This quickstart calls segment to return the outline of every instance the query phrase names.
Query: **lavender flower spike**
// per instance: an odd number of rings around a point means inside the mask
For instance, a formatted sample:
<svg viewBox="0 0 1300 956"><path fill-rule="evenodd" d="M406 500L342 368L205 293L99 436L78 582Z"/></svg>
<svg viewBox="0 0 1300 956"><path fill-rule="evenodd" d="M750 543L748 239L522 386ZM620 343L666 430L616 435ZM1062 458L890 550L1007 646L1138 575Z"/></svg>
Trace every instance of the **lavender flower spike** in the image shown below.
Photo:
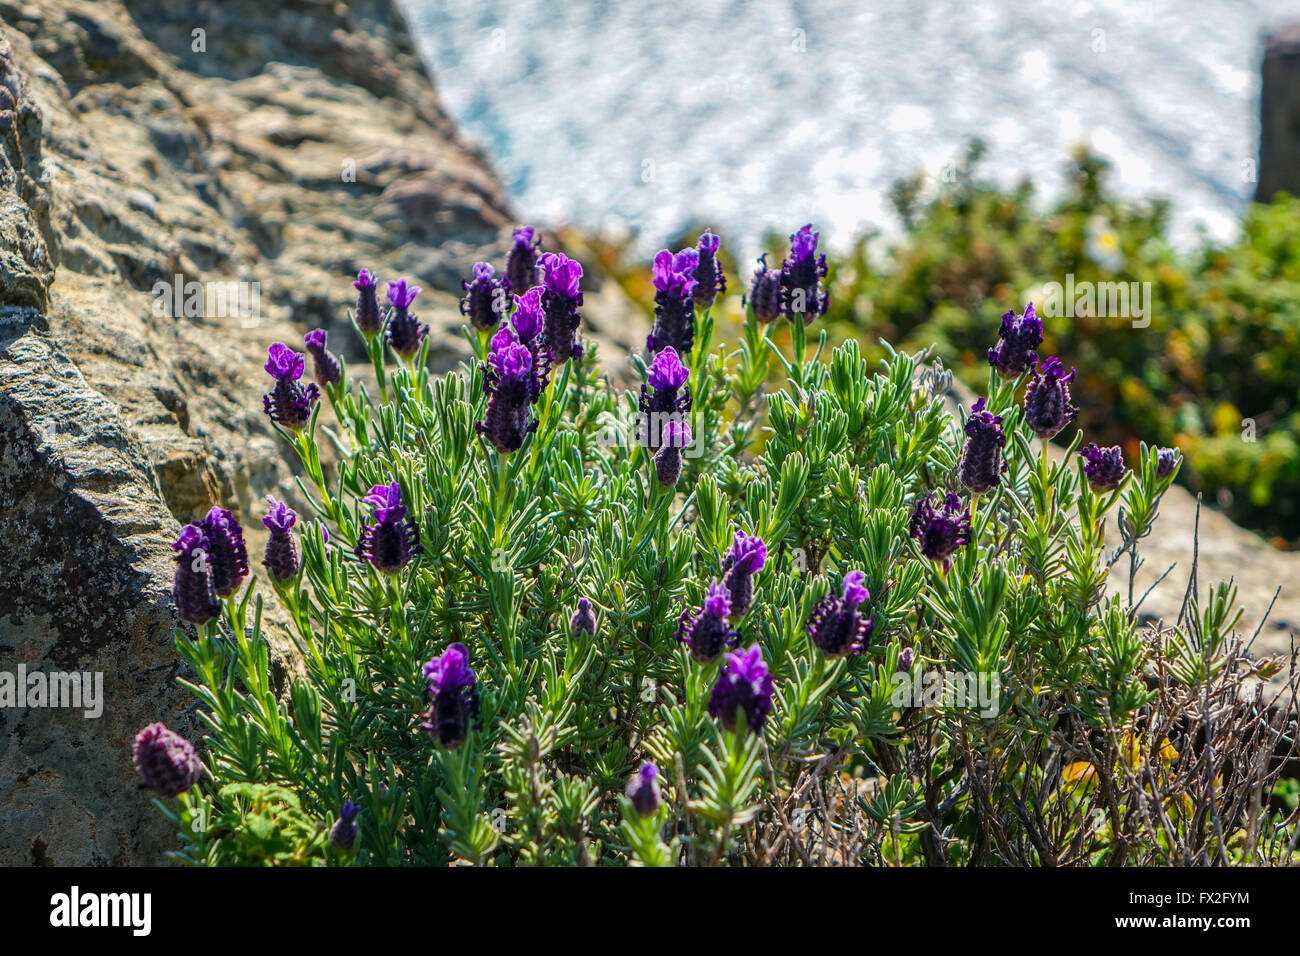
<svg viewBox="0 0 1300 956"><path fill-rule="evenodd" d="M319 398L319 388L314 384L302 385L299 381L305 367L305 357L281 343L273 343L268 350L268 360L264 369L277 380L272 392L264 395L264 411L274 421L289 430L300 431L310 422L313 406Z"/></svg>
<svg viewBox="0 0 1300 956"><path fill-rule="evenodd" d="M1002 426L1002 418L985 410L985 400L982 396L973 406L965 426L967 438L960 461L960 478L965 487L975 494L986 492L1000 483L1000 477L1006 466L1002 459L1002 450L1006 441Z"/></svg>
<svg viewBox="0 0 1300 956"><path fill-rule="evenodd" d="M461 314L467 317L474 328L481 331L487 331L496 327L507 309L510 284L504 277L494 277L495 269L488 263L480 262L473 265L473 279L461 280L465 294L460 303Z"/></svg>
<svg viewBox="0 0 1300 956"><path fill-rule="evenodd" d="M269 533L263 564L273 580L282 582L297 578L302 566L300 551L291 530L297 519L296 513L285 504L268 495L265 499L270 506L270 511L261 521Z"/></svg>
<svg viewBox="0 0 1300 956"><path fill-rule="evenodd" d="M753 597L752 576L764 567L767 551L765 542L757 536L747 536L736 530L732 547L725 557L722 568L723 578L730 596L731 612L733 616L743 615L751 605Z"/></svg>
<svg viewBox="0 0 1300 956"><path fill-rule="evenodd" d="M716 255L720 245L720 239L707 229L697 242L698 263L693 275L696 281L693 291L693 298L696 307L703 310L709 309L719 295L725 294L726 288L725 275L720 262L717 261Z"/></svg>
<svg viewBox="0 0 1300 956"><path fill-rule="evenodd" d="M465 644L453 643L441 654L424 665L424 673L427 684L426 698L430 701L421 727L448 749L455 749L465 740L472 719L478 717L479 707L475 675L469 664L469 654Z"/></svg>
<svg viewBox="0 0 1300 956"><path fill-rule="evenodd" d="M1080 455L1084 460L1084 475L1093 490L1099 492L1115 491L1123 481L1127 472L1121 449L1117 446L1102 448L1090 442L1080 450Z"/></svg>
<svg viewBox="0 0 1300 956"><path fill-rule="evenodd" d="M358 329L368 338L383 329L384 322L377 298L378 279L367 269L361 269L353 285L358 291L358 297L354 314L354 320Z"/></svg>
<svg viewBox="0 0 1300 956"><path fill-rule="evenodd" d="M579 634L584 633L589 637L593 637L596 631L597 623L595 615L590 602L585 596L579 599L577 608L570 619L570 635L576 638Z"/></svg>
<svg viewBox="0 0 1300 956"><path fill-rule="evenodd" d="M141 788L151 789L164 796L175 797L191 789L202 777L202 765L193 746L188 740L172 731L159 721L145 726L135 737L132 754L134 767L142 776Z"/></svg>
<svg viewBox="0 0 1300 956"><path fill-rule="evenodd" d="M813 231L810 223L790 237L791 243L790 254L784 261L781 273L783 311L792 322L799 318L806 326L820 315L825 314L829 305L829 297L822 289L821 281L827 274L826 256L816 253L820 233Z"/></svg>
<svg viewBox="0 0 1300 956"><path fill-rule="evenodd" d="M650 816L658 810L661 804L661 789L658 781L659 771L656 765L646 761L627 784L625 793L636 813L642 816Z"/></svg>
<svg viewBox="0 0 1300 956"><path fill-rule="evenodd" d="M756 645L746 650L728 654L726 660L720 669L709 700L708 709L710 716L720 720L727 731L736 731L742 713L748 729L755 733L760 733L772 706L773 680L763 660L760 648Z"/></svg>
<svg viewBox="0 0 1300 956"><path fill-rule="evenodd" d="M514 229L513 243L506 257L505 276L511 291L521 295L527 290L538 284L537 253L541 242L530 225Z"/></svg>
<svg viewBox="0 0 1300 956"><path fill-rule="evenodd" d="M541 257L544 291L541 301L544 309L546 342L553 363L562 363L571 359L580 359L583 353L582 346L574 340L582 318L577 310L583 304L583 294L579 285L584 271L579 263L561 254L547 253Z"/></svg>
<svg viewBox="0 0 1300 956"><path fill-rule="evenodd" d="M697 283L694 273L698 267L699 255L695 250L685 250L675 255L664 249L655 256L652 269L652 279L655 290L655 320L650 334L647 338L647 351L654 353L666 348L672 348L680 355L689 356L694 342L694 289Z"/></svg>
<svg viewBox="0 0 1300 956"><path fill-rule="evenodd" d="M644 419L646 444L653 452L663 444L666 423L680 420L691 409L691 396L688 384L690 371L681 363L677 351L669 345L656 354L647 371L647 383L642 385L638 408Z"/></svg>
<svg viewBox="0 0 1300 956"><path fill-rule="evenodd" d="M1169 478L1174 472L1181 458L1181 454L1178 449L1166 447L1158 449L1157 456L1156 476L1160 479Z"/></svg>
<svg viewBox="0 0 1300 956"><path fill-rule="evenodd" d="M213 581L207 538L201 525L190 524L183 527L178 538L172 545L176 563L172 593L173 601L182 620L196 624L203 624L215 618L220 612L220 604Z"/></svg>
<svg viewBox="0 0 1300 956"><path fill-rule="evenodd" d="M682 449L690 445L693 437L689 423L677 421L670 421L665 424L662 433L663 444L654 457L654 464L657 479L662 486L674 487L680 479L682 468Z"/></svg>
<svg viewBox="0 0 1300 956"><path fill-rule="evenodd" d="M783 311L781 273L768 268L766 261L766 252L758 260L759 264L754 273L747 301L752 307L757 321L766 324L779 319Z"/></svg>
<svg viewBox="0 0 1300 956"><path fill-rule="evenodd" d="M845 575L842 586L842 598L829 594L817 605L807 623L807 629L813 644L829 658L858 654L869 645L874 625L874 616L864 618L858 607L870 599L869 593L863 585L865 574L861 571L852 571Z"/></svg>
<svg viewBox="0 0 1300 956"><path fill-rule="evenodd" d="M402 504L401 487L395 480L389 485L376 485L362 501L373 508L374 523L363 526L355 551L357 557L367 561L382 573L395 574L407 565L412 557L423 550L419 542L419 529L415 522L407 516L409 510Z"/></svg>
<svg viewBox="0 0 1300 956"><path fill-rule="evenodd" d="M333 824L329 832L328 841L331 846L346 851L351 851L359 831L356 820L360 807L351 800L344 800L340 809L339 816Z"/></svg>
<svg viewBox="0 0 1300 956"><path fill-rule="evenodd" d="M314 329L304 335L304 346L313 359L314 375L317 383L322 389L340 382L342 378L342 370L338 357L326 350L327 332L323 329Z"/></svg>
<svg viewBox="0 0 1300 956"><path fill-rule="evenodd" d="M1069 385L1075 374L1073 369L1066 375L1060 360L1053 357L1046 360L1033 370L1024 398L1024 419L1031 429L1045 441L1055 437L1074 417L1078 409L1072 405Z"/></svg>
<svg viewBox="0 0 1300 956"><path fill-rule="evenodd" d="M944 498L940 509L936 510L931 503L932 492L920 500L909 523L909 532L918 542L922 553L931 560L946 561L961 547L968 544L971 530L969 510L964 509L956 495L950 494Z"/></svg>
<svg viewBox="0 0 1300 956"><path fill-rule="evenodd" d="M701 612L691 616L689 610L682 613L676 635L677 641L687 645L692 659L700 663L708 663L716 659L726 647L736 643L736 633L729 626L727 620L731 613L730 599L724 586L715 581L710 585Z"/></svg>
<svg viewBox="0 0 1300 956"><path fill-rule="evenodd" d="M214 506L205 517L201 524L208 543L207 549L214 589L219 597L227 597L236 591L249 570L247 554L241 526L230 511Z"/></svg>
<svg viewBox="0 0 1300 956"><path fill-rule="evenodd" d="M502 454L511 453L521 447L528 433L536 428L537 422L530 414L529 407L541 390L533 355L527 346L517 340L509 328L504 327L494 336L485 367L485 385L489 398L484 420L476 424L476 429Z"/></svg>
<svg viewBox="0 0 1300 956"><path fill-rule="evenodd" d="M1013 309L1002 315L998 344L987 352L989 363L1005 378L1015 378L1034 366L1037 361L1036 349L1041 345L1043 338L1043 323L1035 314L1032 301L1021 315L1017 315Z"/></svg>
<svg viewBox="0 0 1300 956"><path fill-rule="evenodd" d="M405 358L410 358L418 352L422 341L428 333L428 326L420 324L416 316L409 311L414 300L422 291L420 287L408 285L405 279L388 282L386 287L387 297L393 313L389 321L387 331L388 341L394 352Z"/></svg>

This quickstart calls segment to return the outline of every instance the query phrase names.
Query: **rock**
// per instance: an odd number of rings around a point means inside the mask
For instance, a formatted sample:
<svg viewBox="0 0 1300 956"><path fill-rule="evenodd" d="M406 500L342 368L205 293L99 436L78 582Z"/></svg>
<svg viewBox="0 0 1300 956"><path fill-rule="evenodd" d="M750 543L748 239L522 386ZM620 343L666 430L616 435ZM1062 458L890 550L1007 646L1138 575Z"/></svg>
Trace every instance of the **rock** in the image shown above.
<svg viewBox="0 0 1300 956"><path fill-rule="evenodd" d="M1260 117L1261 121L1260 153L1256 201L1269 202L1279 191L1300 196L1300 24L1294 23L1276 30L1266 38L1261 75Z"/></svg>

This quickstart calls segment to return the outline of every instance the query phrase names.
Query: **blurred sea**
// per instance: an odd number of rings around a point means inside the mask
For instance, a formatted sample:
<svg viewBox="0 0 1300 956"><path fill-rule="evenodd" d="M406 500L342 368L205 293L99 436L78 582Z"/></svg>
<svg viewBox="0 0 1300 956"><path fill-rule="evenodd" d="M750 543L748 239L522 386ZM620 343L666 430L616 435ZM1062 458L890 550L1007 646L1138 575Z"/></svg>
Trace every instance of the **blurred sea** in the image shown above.
<svg viewBox="0 0 1300 956"><path fill-rule="evenodd" d="M1169 197L1175 205L1175 240L1186 245L1202 228L1219 239L1232 236L1239 212L1254 191L1262 33L1269 25L1300 18L1300 0L1081 0L1077 2L870 0L707 0L660 2L576 0L404 0L444 102L468 134L489 152L523 215L545 227L569 223L614 234L638 233L641 249L651 251L689 222L707 223L747 256L767 228L784 234L811 220L837 248L871 227L892 234L900 227L885 192L896 178L924 169L940 180L974 135L987 140L986 172L1008 186L1028 175L1044 200L1060 190L1070 146L1085 141L1113 163L1112 183L1125 197Z"/></svg>

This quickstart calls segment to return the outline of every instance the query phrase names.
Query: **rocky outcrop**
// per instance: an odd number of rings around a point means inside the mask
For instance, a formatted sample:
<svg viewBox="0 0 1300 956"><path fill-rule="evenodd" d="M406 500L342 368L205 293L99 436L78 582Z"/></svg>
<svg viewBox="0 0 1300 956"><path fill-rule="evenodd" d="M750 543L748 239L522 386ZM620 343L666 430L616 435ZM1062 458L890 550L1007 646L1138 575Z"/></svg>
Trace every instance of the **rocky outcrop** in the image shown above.
<svg viewBox="0 0 1300 956"><path fill-rule="evenodd" d="M460 278L478 258L504 255L513 214L487 162L460 139L440 104L394 2L207 0L0 0L0 534L7 566L0 584L0 672L82 670L104 674L105 712L95 720L69 709L0 709L0 863L72 864L159 863L172 840L129 770L131 735L155 718L197 734L175 687L170 547L180 525L219 503L236 511L250 533L250 552L261 555L260 500L268 492L296 502L289 461L261 411L266 346L275 340L299 344L306 328L326 327L334 349L352 345L345 314L355 296L349 280L364 265L385 278L408 276L426 289L417 310L432 327L432 364L447 368L466 354L457 305ZM185 302L195 282L203 289L193 308L167 309L168 291L180 285ZM615 329L611 339L635 342L638 331Z"/></svg>

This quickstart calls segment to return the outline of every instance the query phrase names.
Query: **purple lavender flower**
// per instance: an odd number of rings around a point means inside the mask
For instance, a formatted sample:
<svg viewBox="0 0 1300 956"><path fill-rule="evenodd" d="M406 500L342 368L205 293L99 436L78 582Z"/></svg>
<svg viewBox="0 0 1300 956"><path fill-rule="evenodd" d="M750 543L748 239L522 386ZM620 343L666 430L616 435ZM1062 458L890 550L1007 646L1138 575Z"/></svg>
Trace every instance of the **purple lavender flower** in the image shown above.
<svg viewBox="0 0 1300 956"><path fill-rule="evenodd" d="M530 413L529 405L539 394L541 386L535 368L534 358L527 345L523 344L508 327L503 327L494 337L484 370L484 382L489 398L484 420L476 424L476 429L502 454L510 453L521 447L528 433L536 428L537 423Z"/></svg>
<svg viewBox="0 0 1300 956"><path fill-rule="evenodd" d="M506 257L505 273L511 291L520 294L538 284L537 271L537 254L540 242L532 227L524 226L514 230L512 246Z"/></svg>
<svg viewBox="0 0 1300 956"><path fill-rule="evenodd" d="M753 597L752 576L764 567L767 551L765 542L757 536L747 536L736 530L733 540L733 545L725 557L722 567L723 578L729 593L732 616L742 616L751 605Z"/></svg>
<svg viewBox="0 0 1300 956"><path fill-rule="evenodd" d="M910 670L914 661L915 655L913 648L909 647L901 650L897 659L897 671L900 673L906 673Z"/></svg>
<svg viewBox="0 0 1300 956"><path fill-rule="evenodd" d="M472 719L478 717L479 707L475 674L470 667L468 650L464 644L454 642L442 654L431 659L424 667L429 705L421 727L448 749L456 749L465 739Z"/></svg>
<svg viewBox="0 0 1300 956"><path fill-rule="evenodd" d="M1073 380L1075 373L1074 368L1066 375L1059 359L1053 357L1046 360L1033 370L1024 398L1024 419L1031 429L1045 441L1055 436L1072 420L1078 409L1071 404L1069 383Z"/></svg>
<svg viewBox="0 0 1300 956"><path fill-rule="evenodd" d="M461 314L467 317L473 327L481 331L491 330L497 326L506 307L510 284L504 277L495 277L495 269L488 263L481 262L474 264L472 280L461 279L465 294L460 303Z"/></svg>
<svg viewBox="0 0 1300 956"><path fill-rule="evenodd" d="M545 312L542 300L545 289L540 286L534 286L521 295L514 295L515 311L512 317L512 325L521 342L531 347L531 343L541 334L545 327Z"/></svg>
<svg viewBox="0 0 1300 956"><path fill-rule="evenodd" d="M585 633L589 637L593 637L596 631L597 623L595 615L590 602L585 596L579 599L577 608L570 619L570 633L572 637L577 638L579 634Z"/></svg>
<svg viewBox="0 0 1300 956"><path fill-rule="evenodd" d="M1035 315L1033 303L1029 302L1023 314L1017 315L1014 308L1002 315L998 344L987 352L988 362L1005 378L1015 378L1036 365L1037 359L1036 350L1043 340L1043 323Z"/></svg>
<svg viewBox="0 0 1300 956"><path fill-rule="evenodd" d="M681 362L677 352L673 347L668 346L656 353L647 371L647 383L642 385L639 402L639 410L642 414L645 430L644 439L651 450L658 450L663 443L666 423L681 420L691 409L691 395L689 385L689 371Z"/></svg>
<svg viewBox="0 0 1300 956"><path fill-rule="evenodd" d="M739 717L743 713L749 730L755 733L760 733L772 706L773 680L763 660L760 648L756 645L746 650L728 654L720 670L709 700L708 709L710 716L720 720L727 731L735 732Z"/></svg>
<svg viewBox="0 0 1300 956"><path fill-rule="evenodd" d="M807 623L807 630L813 643L829 658L858 654L869 645L874 625L874 616L864 617L858 608L871 597L863 584L866 575L861 571L852 571L845 575L842 586L842 597L836 598L832 593L823 598L815 608Z"/></svg>
<svg viewBox="0 0 1300 956"><path fill-rule="evenodd" d="M699 239L697 245L698 263L693 275L696 281L693 292L695 306L705 311L712 306L717 297L726 291L725 275L720 262L717 261L716 254L720 245L720 239L707 229Z"/></svg>
<svg viewBox="0 0 1300 956"><path fill-rule="evenodd" d="M766 261L766 252L758 260L759 264L754 273L747 301L753 308L756 319L762 323L770 323L780 318L783 310L781 272L768 269Z"/></svg>
<svg viewBox="0 0 1300 956"><path fill-rule="evenodd" d="M220 614L220 603L214 585L208 548L208 540L202 526L197 524L188 524L182 528L179 537L172 545L176 564L172 593L173 601L182 620L196 624L204 624Z"/></svg>
<svg viewBox="0 0 1300 956"><path fill-rule="evenodd" d="M373 508L374 523L363 526L355 551L357 557L367 561L379 571L389 574L396 574L409 562L412 556L422 551L417 524L408 517L408 509L403 505L400 484L396 480L389 485L375 485L362 501Z"/></svg>
<svg viewBox="0 0 1300 956"><path fill-rule="evenodd" d="M249 570L247 554L241 526L230 511L214 506L205 517L201 523L207 542L207 550L214 588L219 597L227 597L235 592Z"/></svg>
<svg viewBox="0 0 1300 956"><path fill-rule="evenodd" d="M647 340L647 351L654 353L666 348L672 348L680 355L689 356L694 340L694 289L697 284L695 273L699 265L699 254L695 249L684 250L675 255L664 249L655 256L652 269L652 279L655 290L655 320Z"/></svg>
<svg viewBox="0 0 1300 956"><path fill-rule="evenodd" d="M301 557L296 540L291 530L297 519L296 513L283 502L278 502L273 496L267 495L266 500L271 508L269 512L261 521L269 533L263 564L274 581L288 581L297 577L302 567Z"/></svg>
<svg viewBox="0 0 1300 956"><path fill-rule="evenodd" d="M687 610L682 613L676 635L677 641L687 645L692 659L700 663L707 663L716 659L726 647L735 644L737 633L730 628L727 620L731 613L730 600L726 588L715 580L709 588L701 611L693 615Z"/></svg>
<svg viewBox="0 0 1300 956"><path fill-rule="evenodd" d="M331 385L338 384L342 378L342 370L338 358L326 350L327 332L323 329L314 329L304 335L304 346L313 359L314 376L318 385L323 389Z"/></svg>
<svg viewBox="0 0 1300 956"><path fill-rule="evenodd" d="M1157 459L1156 476L1160 479L1168 478L1173 474L1182 455L1177 449L1165 447L1157 450Z"/></svg>
<svg viewBox="0 0 1300 956"><path fill-rule="evenodd" d="M633 775L626 786L625 793L635 812L641 816L652 816L661 806L661 790L658 780L659 772L657 766L650 762L645 762L641 767L637 774Z"/></svg>
<svg viewBox="0 0 1300 956"><path fill-rule="evenodd" d="M329 832L328 841L330 845L344 851L351 851L359 831L357 820L360 807L352 801L345 799L342 804L338 817L333 824Z"/></svg>
<svg viewBox="0 0 1300 956"><path fill-rule="evenodd" d="M664 426L662 433L662 445L654 457L655 475L662 486L674 487L680 479L682 468L682 449L691 444L692 436L690 425L684 422L670 420Z"/></svg>
<svg viewBox="0 0 1300 956"><path fill-rule="evenodd" d="M319 388L314 384L302 385L299 381L305 367L305 357L281 343L274 343L269 348L265 370L276 379L276 383L271 393L264 395L264 411L271 419L287 429L300 432L310 421L313 406L319 398Z"/></svg>
<svg viewBox="0 0 1300 956"><path fill-rule="evenodd" d="M547 253L540 258L544 290L541 301L545 317L545 336L552 363L562 363L571 359L580 359L583 353L582 346L574 340L581 318L578 309L583 304L583 294L579 286L583 271L579 263L561 254Z"/></svg>
<svg viewBox="0 0 1300 956"><path fill-rule="evenodd" d="M1080 455L1084 460L1084 471L1086 479L1094 491L1101 492L1113 491L1121 484L1127 472L1122 452L1119 446L1102 448L1090 441L1080 451Z"/></svg>
<svg viewBox="0 0 1300 956"><path fill-rule="evenodd" d="M790 255L784 260L781 276L783 311L792 322L797 317L807 325L820 315L824 315L829 305L829 296L822 290L821 281L827 274L826 256L817 254L819 234L808 224L790 237L791 241Z"/></svg>
<svg viewBox="0 0 1300 956"><path fill-rule="evenodd" d="M1002 450L1006 441L1002 426L1002 418L985 410L985 400L982 396L972 407L965 426L967 438L960 461L960 478L965 487L975 494L986 492L1000 483L1000 476L1006 467L1002 459Z"/></svg>
<svg viewBox="0 0 1300 956"><path fill-rule="evenodd" d="M909 524L910 534L917 539L922 553L932 560L947 561L961 547L968 543L971 529L969 511L964 508L956 495L950 493L943 499L941 508L936 510L931 503L932 492L919 501Z"/></svg>
<svg viewBox="0 0 1300 956"><path fill-rule="evenodd" d="M175 797L189 790L199 782L202 774L202 765L193 746L188 740L172 731L159 721L145 726L135 737L133 748L133 765L142 778L141 787L153 790L166 797Z"/></svg>
<svg viewBox="0 0 1300 956"><path fill-rule="evenodd" d="M406 279L388 282L386 288L388 301L393 311L387 330L388 341L394 352L405 358L415 355L428 331L428 326L420 324L416 316L408 310L414 300L422 291L420 287L408 285Z"/></svg>
<svg viewBox="0 0 1300 956"><path fill-rule="evenodd" d="M361 269L353 285L358 291L358 297L354 314L354 320L357 327L364 335L369 336L381 331L384 323L377 297L378 279L367 269Z"/></svg>

